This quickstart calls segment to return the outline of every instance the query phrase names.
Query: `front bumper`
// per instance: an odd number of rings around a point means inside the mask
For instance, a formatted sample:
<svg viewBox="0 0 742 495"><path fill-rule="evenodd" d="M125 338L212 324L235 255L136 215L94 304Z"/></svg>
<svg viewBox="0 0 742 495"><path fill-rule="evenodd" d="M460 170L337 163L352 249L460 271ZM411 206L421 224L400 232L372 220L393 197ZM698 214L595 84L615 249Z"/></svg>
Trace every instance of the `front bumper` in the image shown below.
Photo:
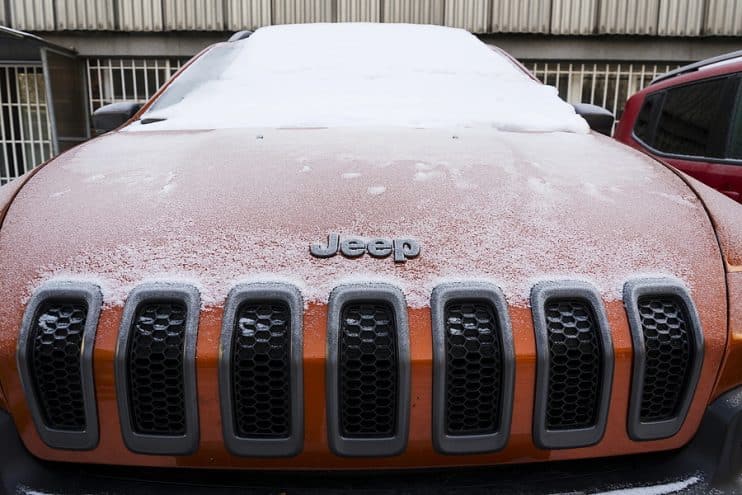
<svg viewBox="0 0 742 495"><path fill-rule="evenodd" d="M696 436L685 448L670 452L582 461L566 461L524 465L512 465L489 468L349 473L323 473L249 472L148 468L106 467L88 465L53 463L37 459L26 450L9 415L0 410L0 437L4 446L0 451L0 492L10 494L34 492L59 494L76 493L156 493L160 495L190 493L340 493L352 490L370 493L471 493L594 493L633 487L653 487L653 493L742 493L742 484L736 479L742 465L742 386L723 395L708 408Z"/></svg>

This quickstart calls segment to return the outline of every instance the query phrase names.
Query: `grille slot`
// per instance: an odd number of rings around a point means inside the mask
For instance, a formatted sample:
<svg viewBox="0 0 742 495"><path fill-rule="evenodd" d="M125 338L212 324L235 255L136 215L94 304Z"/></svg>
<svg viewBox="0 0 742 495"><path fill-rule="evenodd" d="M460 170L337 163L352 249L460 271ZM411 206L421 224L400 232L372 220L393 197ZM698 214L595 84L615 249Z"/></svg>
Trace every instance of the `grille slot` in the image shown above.
<svg viewBox="0 0 742 495"><path fill-rule="evenodd" d="M596 424L600 390L602 386L601 380L602 356L595 317L592 310L585 301L563 299L549 301L546 306L546 319L549 347L549 374L546 425L550 430L566 430L591 427Z"/></svg>
<svg viewBox="0 0 742 495"><path fill-rule="evenodd" d="M233 337L232 368L233 392L235 408L235 429L239 437L273 438L287 438L290 434L290 315L288 305L282 302L245 303L238 311Z"/></svg>
<svg viewBox="0 0 742 495"><path fill-rule="evenodd" d="M116 382L122 433L128 448L139 453L177 455L191 453L198 444L198 424L196 398L195 350L200 303L198 292L192 287L176 284L151 284L136 288L128 297L124 310L116 353Z"/></svg>
<svg viewBox="0 0 742 495"><path fill-rule="evenodd" d="M339 359L340 363L339 391L341 431L344 436L350 438L391 437L396 433L397 360L395 322L393 311L389 304L366 302L364 303L349 303L342 309Z"/></svg>
<svg viewBox="0 0 742 495"><path fill-rule="evenodd" d="M61 282L47 284L34 293L26 308L21 328L17 358L19 372L33 420L40 437L49 446L55 448L84 450L94 448L98 441L98 426L92 365L92 355L101 302L100 289L88 284Z"/></svg>
<svg viewBox="0 0 742 495"><path fill-rule="evenodd" d="M398 289L378 284L345 286L335 289L330 298L328 321L328 360L327 364L328 394L328 417L331 449L340 455L395 455L402 451L406 443L409 419L409 347L406 308L402 294Z"/></svg>
<svg viewBox="0 0 742 495"><path fill-rule="evenodd" d="M446 430L448 435L461 435L492 434L500 429L500 416L502 388L502 346L499 335L500 333L493 308L485 302L472 301L448 303L445 310L446 372Z"/></svg>
<svg viewBox="0 0 742 495"><path fill-rule="evenodd" d="M444 453L479 453L500 450L506 445L510 429L514 380L514 354L510 321L507 315L507 303L499 288L489 284L474 282L442 284L434 289L431 298L434 367L433 412L433 438L436 449Z"/></svg>
<svg viewBox="0 0 742 495"><path fill-rule="evenodd" d="M88 309L85 301L75 300L52 300L43 302L36 314L31 335L33 339L31 357L32 374L41 412L45 423L49 428L70 431L84 431L86 424L83 394L83 384L80 365L83 336Z"/></svg>
<svg viewBox="0 0 742 495"><path fill-rule="evenodd" d="M219 376L221 409L225 443L232 454L247 456L293 456L301 451L303 442L302 329L303 302L299 290L292 286L278 283L241 284L232 290L226 302L220 340Z"/></svg>
<svg viewBox="0 0 742 495"><path fill-rule="evenodd" d="M634 347L634 364L632 380L632 392L629 409L629 432L631 437L638 440L647 440L671 437L678 432L683 423L694 394L703 360L703 335L695 308L684 287L677 281L658 279L630 281L624 288L624 300L631 328Z"/></svg>
<svg viewBox="0 0 742 495"><path fill-rule="evenodd" d="M533 289L531 299L538 355L536 398L534 418L534 439L541 448L571 448L588 446L597 443L604 434L607 418L613 372L613 351L608 323L602 302L596 288L581 282L566 281L540 283Z"/></svg>
<svg viewBox="0 0 742 495"><path fill-rule="evenodd" d="M688 319L681 302L672 297L647 296L639 299L638 304L642 327L646 356L646 360L640 416L641 422L660 421L670 419L676 415L681 404L682 393L687 387L692 362L691 349L691 337L687 323Z"/></svg>
<svg viewBox="0 0 742 495"><path fill-rule="evenodd" d="M175 436L184 435L186 431L185 410L184 358L187 308L184 303L177 301L159 301L142 304L137 310L132 326L128 352L129 366L129 391L133 431L139 434Z"/></svg>

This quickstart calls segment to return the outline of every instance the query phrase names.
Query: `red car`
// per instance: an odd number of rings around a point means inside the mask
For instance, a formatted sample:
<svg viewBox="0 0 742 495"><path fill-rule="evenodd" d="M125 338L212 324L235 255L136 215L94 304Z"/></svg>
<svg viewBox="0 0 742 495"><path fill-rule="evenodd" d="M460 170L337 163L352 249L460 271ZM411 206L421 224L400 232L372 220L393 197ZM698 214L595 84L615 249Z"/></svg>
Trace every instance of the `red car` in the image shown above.
<svg viewBox="0 0 742 495"><path fill-rule="evenodd" d="M646 88L630 98L615 133L616 139L670 164L736 200L742 203L742 50L679 68L656 79Z"/></svg>

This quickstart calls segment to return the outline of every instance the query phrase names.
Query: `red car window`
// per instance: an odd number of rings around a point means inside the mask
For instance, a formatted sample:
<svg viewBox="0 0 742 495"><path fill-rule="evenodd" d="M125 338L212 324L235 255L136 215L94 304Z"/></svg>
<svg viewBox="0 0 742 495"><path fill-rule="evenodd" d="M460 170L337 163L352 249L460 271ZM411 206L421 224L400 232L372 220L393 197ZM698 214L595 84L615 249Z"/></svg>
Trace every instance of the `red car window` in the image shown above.
<svg viewBox="0 0 742 495"><path fill-rule="evenodd" d="M731 126L730 143L728 157L734 159L742 159L742 85L739 86L737 93L736 109L732 121Z"/></svg>
<svg viewBox="0 0 742 495"><path fill-rule="evenodd" d="M714 146L714 133L722 130L717 128L725 86L728 79L723 78L701 82L667 90L666 95L657 126L654 142L654 147L660 151L676 155L719 158L723 158L723 149Z"/></svg>

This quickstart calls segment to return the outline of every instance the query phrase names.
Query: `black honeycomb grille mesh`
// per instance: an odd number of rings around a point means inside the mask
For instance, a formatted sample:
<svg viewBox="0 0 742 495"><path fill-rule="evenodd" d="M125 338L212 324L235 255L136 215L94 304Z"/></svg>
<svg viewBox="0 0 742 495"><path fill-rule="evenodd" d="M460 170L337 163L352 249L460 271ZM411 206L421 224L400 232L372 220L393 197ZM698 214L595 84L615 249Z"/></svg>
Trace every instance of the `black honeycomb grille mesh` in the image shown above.
<svg viewBox="0 0 742 495"><path fill-rule="evenodd" d="M339 396L341 432L345 437L390 437L396 434L398 374L397 353L397 340L394 313L390 305L382 303L349 303L344 306L341 312L341 321L339 339Z"/></svg>
<svg viewBox="0 0 742 495"><path fill-rule="evenodd" d="M48 300L41 304L35 315L31 339L31 374L42 415L47 427L67 431L83 431L86 426L82 379L80 365L81 351L88 308L84 301Z"/></svg>
<svg viewBox="0 0 742 495"><path fill-rule="evenodd" d="M549 369L548 394L546 412L546 428L553 430L566 430L590 427L596 425L602 377L601 373L603 356L600 344L599 331L593 311L585 301L562 299L548 301L545 308L548 337L549 357Z"/></svg>
<svg viewBox="0 0 742 495"><path fill-rule="evenodd" d="M288 305L280 302L267 302L258 304L250 303L243 304L238 310L233 335L231 370L233 387L235 431L239 437L278 438L289 437L291 432L290 416L291 406L290 338L291 340L290 313Z"/></svg>
<svg viewBox="0 0 742 495"><path fill-rule="evenodd" d="M129 336L128 379L132 426L134 432L147 435L182 435L186 433L184 362L187 308L183 303L172 301L142 303L137 309Z"/></svg>
<svg viewBox="0 0 742 495"><path fill-rule="evenodd" d="M645 422L661 421L675 417L681 404L681 400L690 378L692 355L688 320L684 305L679 299L672 297L647 296L639 299L638 304L646 356L640 412L640 421Z"/></svg>
<svg viewBox="0 0 742 495"><path fill-rule="evenodd" d="M499 334L499 329L493 308L487 302L454 302L446 305L445 312L446 386L446 433L454 435L492 434L499 430L502 382L502 346Z"/></svg>

